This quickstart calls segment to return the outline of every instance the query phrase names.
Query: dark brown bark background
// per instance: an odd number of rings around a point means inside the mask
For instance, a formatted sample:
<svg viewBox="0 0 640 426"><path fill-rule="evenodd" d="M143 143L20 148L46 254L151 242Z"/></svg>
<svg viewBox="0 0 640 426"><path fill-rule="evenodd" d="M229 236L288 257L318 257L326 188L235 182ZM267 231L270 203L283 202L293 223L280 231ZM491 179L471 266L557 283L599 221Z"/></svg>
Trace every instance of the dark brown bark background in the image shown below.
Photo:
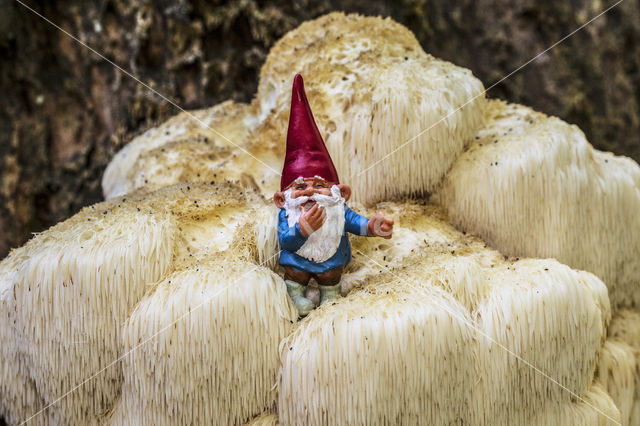
<svg viewBox="0 0 640 426"><path fill-rule="evenodd" d="M335 10L393 17L413 31L427 52L472 70L488 87L614 3L612 0L532 1L480 0L448 1L440 0L302 1L298 2L241 0L225 2L200 0L156 1L88 1L80 2L23 0L24 2L183 107L202 108L227 99L249 102L257 87L259 70L273 42L302 22ZM29 238L32 232L39 232L101 198L100 178L109 160L132 136L178 112L170 105L13 0L0 0L0 95L0 257ZM489 96L522 103L580 126L593 146L640 160L640 0L625 0L619 6L490 91Z"/></svg>

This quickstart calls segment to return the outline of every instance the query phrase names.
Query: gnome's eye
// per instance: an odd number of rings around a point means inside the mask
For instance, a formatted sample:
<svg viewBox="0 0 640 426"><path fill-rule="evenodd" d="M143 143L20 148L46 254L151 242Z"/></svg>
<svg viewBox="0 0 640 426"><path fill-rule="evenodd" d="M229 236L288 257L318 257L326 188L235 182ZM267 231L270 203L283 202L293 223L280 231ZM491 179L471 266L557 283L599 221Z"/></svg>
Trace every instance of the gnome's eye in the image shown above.
<svg viewBox="0 0 640 426"><path fill-rule="evenodd" d="M326 184L325 184L321 182L317 183L315 185L316 188L326 188Z"/></svg>

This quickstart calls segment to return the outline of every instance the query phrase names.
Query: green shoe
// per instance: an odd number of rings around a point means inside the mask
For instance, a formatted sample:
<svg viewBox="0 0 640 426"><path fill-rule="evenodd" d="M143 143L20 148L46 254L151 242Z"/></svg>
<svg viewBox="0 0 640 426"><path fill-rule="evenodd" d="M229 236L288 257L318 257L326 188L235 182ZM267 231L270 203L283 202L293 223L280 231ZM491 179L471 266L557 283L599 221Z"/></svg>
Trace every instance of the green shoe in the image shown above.
<svg viewBox="0 0 640 426"><path fill-rule="evenodd" d="M286 285L288 294L292 300L298 311L300 317L304 317L310 313L315 307L312 301L304 297L305 286L293 281L289 280L285 280Z"/></svg>
<svg viewBox="0 0 640 426"><path fill-rule="evenodd" d="M340 296L341 288L341 284L339 283L333 286L325 286L319 285L320 295L320 306L326 302L336 299L339 294Z"/></svg>

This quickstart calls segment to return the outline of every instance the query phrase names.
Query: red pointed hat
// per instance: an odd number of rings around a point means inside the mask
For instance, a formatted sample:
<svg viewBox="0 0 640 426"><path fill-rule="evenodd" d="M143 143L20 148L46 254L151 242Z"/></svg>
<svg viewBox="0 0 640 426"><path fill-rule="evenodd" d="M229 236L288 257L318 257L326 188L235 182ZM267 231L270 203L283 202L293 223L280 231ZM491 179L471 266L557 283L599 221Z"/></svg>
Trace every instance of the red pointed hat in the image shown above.
<svg viewBox="0 0 640 426"><path fill-rule="evenodd" d="M303 80L301 75L297 74L294 79L293 85L289 123L286 146L286 153L281 180L281 190L284 190L299 177L306 178L321 177L329 182L339 183L337 172L315 122L305 93Z"/></svg>

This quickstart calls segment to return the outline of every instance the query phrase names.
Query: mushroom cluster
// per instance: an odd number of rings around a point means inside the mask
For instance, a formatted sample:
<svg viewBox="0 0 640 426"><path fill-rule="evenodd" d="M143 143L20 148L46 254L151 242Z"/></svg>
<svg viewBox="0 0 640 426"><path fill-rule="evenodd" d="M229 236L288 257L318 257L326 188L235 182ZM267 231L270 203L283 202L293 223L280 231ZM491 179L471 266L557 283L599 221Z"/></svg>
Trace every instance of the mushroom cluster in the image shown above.
<svg viewBox="0 0 640 426"><path fill-rule="evenodd" d="M426 54L409 30L391 20L334 13L302 25L275 44L261 72L258 93L250 105L226 102L205 110L183 113L137 137L113 158L102 180L106 201L87 208L29 241L0 262L0 415L12 425L29 419L36 424L435 424L640 424L640 166L629 159L595 151L578 128L523 106L485 99L483 85L469 71ZM351 206L369 217L379 210L396 220L393 240L353 239L353 260L342 275L342 297L320 307L299 322L277 264L276 210L269 199L278 186L286 136L291 77L304 73L314 114L339 173L354 188Z"/></svg>

